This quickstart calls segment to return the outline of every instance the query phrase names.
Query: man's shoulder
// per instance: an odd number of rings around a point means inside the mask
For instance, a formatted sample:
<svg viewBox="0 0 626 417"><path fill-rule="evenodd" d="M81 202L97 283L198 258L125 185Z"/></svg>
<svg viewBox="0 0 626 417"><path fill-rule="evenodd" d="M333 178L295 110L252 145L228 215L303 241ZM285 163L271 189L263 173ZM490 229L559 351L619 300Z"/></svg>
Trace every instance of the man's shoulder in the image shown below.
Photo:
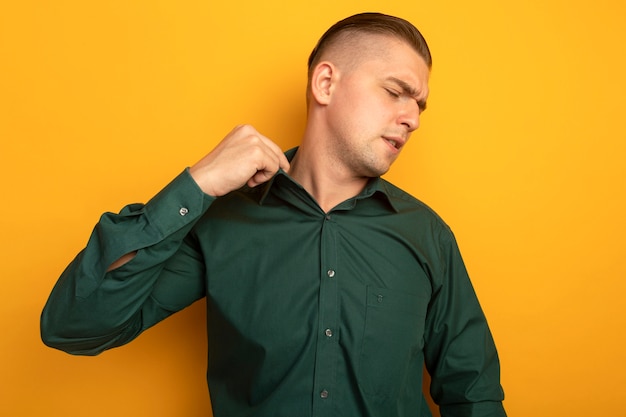
<svg viewBox="0 0 626 417"><path fill-rule="evenodd" d="M390 202L397 212L408 215L414 215L439 225L446 229L450 229L446 223L437 212L424 202L401 188L386 180L381 177L381 186Z"/></svg>
<svg viewBox="0 0 626 417"><path fill-rule="evenodd" d="M431 213L436 216L438 216L434 210L424 202L408 192L385 179L381 177L381 187L392 203L398 210L403 209L423 209Z"/></svg>

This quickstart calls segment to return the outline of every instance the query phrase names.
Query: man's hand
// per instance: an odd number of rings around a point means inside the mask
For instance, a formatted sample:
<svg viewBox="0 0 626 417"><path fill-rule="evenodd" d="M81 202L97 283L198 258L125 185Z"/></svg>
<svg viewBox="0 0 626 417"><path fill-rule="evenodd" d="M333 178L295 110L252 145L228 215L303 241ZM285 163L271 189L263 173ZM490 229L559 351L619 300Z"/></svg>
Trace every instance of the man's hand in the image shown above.
<svg viewBox="0 0 626 417"><path fill-rule="evenodd" d="M281 167L284 171L289 171L289 163L279 146L258 132L251 125L241 125L236 127L206 156L190 168L190 174L203 191L207 194L217 197L239 188L245 184L254 187L269 180Z"/></svg>

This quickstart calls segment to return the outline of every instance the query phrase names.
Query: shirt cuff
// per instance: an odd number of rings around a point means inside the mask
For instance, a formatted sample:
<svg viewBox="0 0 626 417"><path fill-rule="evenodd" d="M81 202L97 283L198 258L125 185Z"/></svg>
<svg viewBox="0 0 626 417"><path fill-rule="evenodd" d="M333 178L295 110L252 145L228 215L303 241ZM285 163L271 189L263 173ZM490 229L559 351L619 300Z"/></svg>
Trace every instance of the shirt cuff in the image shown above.
<svg viewBox="0 0 626 417"><path fill-rule="evenodd" d="M163 237L170 235L175 232L196 221L208 208L216 198L203 192L191 176L189 172L189 168L187 168L145 205L144 210L150 224L158 230Z"/></svg>

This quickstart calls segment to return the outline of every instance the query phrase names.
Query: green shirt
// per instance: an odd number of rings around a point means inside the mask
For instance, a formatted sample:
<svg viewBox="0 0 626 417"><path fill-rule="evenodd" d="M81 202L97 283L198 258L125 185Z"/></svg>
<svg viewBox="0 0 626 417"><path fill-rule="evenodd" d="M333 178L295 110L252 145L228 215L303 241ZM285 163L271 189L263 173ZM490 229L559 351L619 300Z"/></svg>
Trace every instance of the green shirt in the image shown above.
<svg viewBox="0 0 626 417"><path fill-rule="evenodd" d="M421 390L424 362L432 377L431 392L443 416L505 417L496 348L450 229L429 207L382 179L372 179L360 194L325 213L305 190L282 171L264 185L251 189L247 187L217 199L202 193L186 170L146 205L135 204L125 207L120 214L104 213L87 246L66 269L56 285L42 314L41 327L44 343L71 353L93 355L131 341L147 328L201 298L207 296L209 349L208 380L215 417L431 416ZM106 274L107 267L124 254L137 250L134 260Z"/></svg>

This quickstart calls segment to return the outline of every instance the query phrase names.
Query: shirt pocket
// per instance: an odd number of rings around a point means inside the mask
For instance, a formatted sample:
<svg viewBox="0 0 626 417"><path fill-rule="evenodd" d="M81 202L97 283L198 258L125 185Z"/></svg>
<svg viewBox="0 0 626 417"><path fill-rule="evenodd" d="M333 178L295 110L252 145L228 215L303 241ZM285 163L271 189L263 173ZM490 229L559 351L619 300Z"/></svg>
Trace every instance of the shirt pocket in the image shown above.
<svg viewBox="0 0 626 417"><path fill-rule="evenodd" d="M395 397L402 386L406 383L407 375L412 360L416 360L423 347L423 336L428 297L411 294L400 291L367 286L365 324L358 369L358 378L360 387L365 394L386 397ZM422 389L418 386L416 390Z"/></svg>

